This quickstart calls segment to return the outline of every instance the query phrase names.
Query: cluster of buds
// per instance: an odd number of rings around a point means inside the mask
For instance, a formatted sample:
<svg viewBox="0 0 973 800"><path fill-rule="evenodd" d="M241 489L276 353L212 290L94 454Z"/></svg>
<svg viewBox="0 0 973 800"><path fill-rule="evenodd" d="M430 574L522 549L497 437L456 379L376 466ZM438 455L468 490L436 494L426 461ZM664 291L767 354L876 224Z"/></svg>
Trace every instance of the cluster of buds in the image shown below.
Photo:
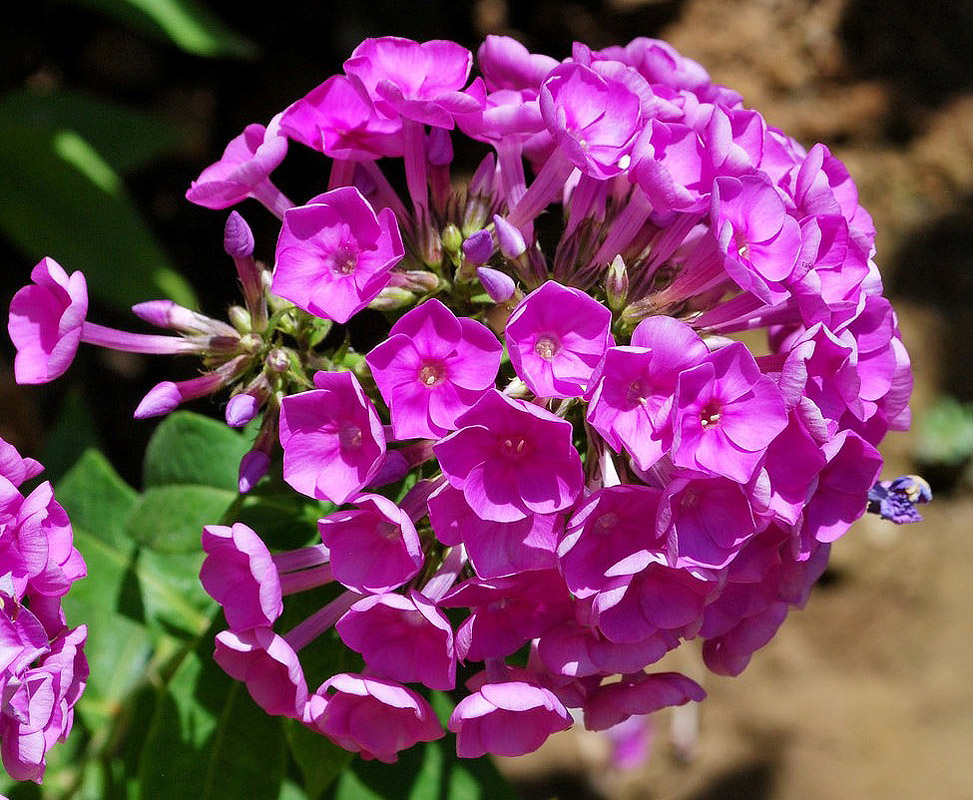
<svg viewBox="0 0 973 800"><path fill-rule="evenodd" d="M162 300L135 306L136 314L179 335L126 335L85 322L84 280L45 260L32 276L44 302L13 302L11 327L21 380L47 380L63 372L80 340L142 352L195 353L204 359L201 377L154 387L135 416L169 413L182 401L230 388L227 423L238 427L262 414L254 446L240 466L241 492L259 482L281 448L283 480L300 494L341 507L319 521L320 543L272 554L257 532L240 523L205 528L202 584L223 607L229 629L217 635L215 659L268 713L289 716L363 756L390 762L406 747L444 735L422 688L456 690L458 663L474 672L448 723L461 757L526 754L578 717L598 731L656 709L703 699L703 688L683 674L645 670L686 641L701 640L704 663L715 673L736 675L775 633L790 608L802 606L826 565L830 546L864 512L883 461L875 447L888 431L909 426L910 363L874 262L874 229L845 167L821 144L806 150L665 43L645 38L598 52L578 43L564 63L530 52L512 39L489 36L477 54L481 76L469 82L473 54L456 43L385 38L364 41L335 75L262 126L251 124L193 184L186 197L216 210L253 197L282 221L272 271L254 261L251 230L236 211L227 220L225 247L235 263L245 299L224 324ZM331 158L327 190L296 207L271 181L293 141ZM337 673L312 692L305 680L300 651L331 628L365 662L362 674ZM367 307L387 313L386 339L363 355L337 327ZM278 631L286 596L338 584L332 600L291 630ZM486 146L488 153L466 182L451 168L456 131ZM404 195L378 164L400 159L404 167Z"/></svg>
<svg viewBox="0 0 973 800"><path fill-rule="evenodd" d="M0 757L7 773L15 779L42 782L47 751L57 742L65 739L72 728L74 707L85 686L88 668L83 649L88 629L83 625L68 629L60 602L74 581L86 575L85 563L73 544L73 533L67 514L54 498L51 483L44 481L26 496L19 490L22 484L37 476L43 469L36 460L22 457L12 445L0 438L0 636Z"/></svg>

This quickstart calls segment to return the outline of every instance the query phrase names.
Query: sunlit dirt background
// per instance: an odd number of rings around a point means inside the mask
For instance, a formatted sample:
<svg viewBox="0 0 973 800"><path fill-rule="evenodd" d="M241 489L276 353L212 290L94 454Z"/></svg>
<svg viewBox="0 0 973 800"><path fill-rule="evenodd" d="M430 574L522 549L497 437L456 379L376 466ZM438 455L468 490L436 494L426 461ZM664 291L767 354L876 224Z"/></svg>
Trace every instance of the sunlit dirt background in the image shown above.
<svg viewBox="0 0 973 800"><path fill-rule="evenodd" d="M222 220L180 199L189 182L248 121L264 121L336 70L361 37L382 34L455 39L474 49L486 33L514 34L532 48L563 58L576 38L598 48L644 34L665 39L709 69L715 80L742 91L746 104L807 145L823 140L847 165L878 228L878 257L916 372L913 414L918 421L942 394L973 401L973 4L966 0L658 0L371 2L306 0L276 5L272 14L253 17L235 2L208 3L227 23L261 44L263 56L253 63L221 63L188 57L77 7L44 3L15 11L0 27L0 77L5 88L40 80L88 88L165 115L190 133L180 153L131 177L130 187L160 237L213 312L226 302L221 281L206 277L219 264ZM554 738L539 754L501 764L525 798L607 798L687 800L857 800L970 800L973 790L973 499L962 480L948 470L934 475L935 503L925 511L926 522L904 529L866 518L835 546L831 567L804 611L791 614L780 633L736 680L705 674L691 644L670 664L701 681L710 695L697 714L657 715L650 758L640 769L621 771L611 766L605 737L571 732ZM140 450L152 427L129 423L127 413L160 373L151 363L84 353L69 377L83 387L112 459L137 483ZM29 452L39 452L66 388L18 389L10 381L10 347L0 350L0 433ZM892 434L883 447L889 477L916 470L916 434ZM32 262L0 241L0 299L4 308Z"/></svg>

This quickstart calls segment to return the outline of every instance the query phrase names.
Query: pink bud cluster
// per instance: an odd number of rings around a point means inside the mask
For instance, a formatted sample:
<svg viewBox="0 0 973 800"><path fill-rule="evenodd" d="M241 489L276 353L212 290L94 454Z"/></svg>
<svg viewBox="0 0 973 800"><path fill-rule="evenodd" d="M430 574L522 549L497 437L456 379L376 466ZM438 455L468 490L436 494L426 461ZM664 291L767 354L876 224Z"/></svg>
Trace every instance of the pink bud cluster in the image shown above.
<svg viewBox="0 0 973 800"><path fill-rule="evenodd" d="M40 463L21 456L13 446L0 438L0 758L7 773L14 779L42 782L47 751L57 742L65 739L72 728L74 707L86 684L88 668L83 649L87 634L86 625L68 628L60 603L74 581L86 575L85 563L73 544L73 532L66 513L54 498L50 483L43 482L25 496L19 487L42 471Z"/></svg>
<svg viewBox="0 0 973 800"><path fill-rule="evenodd" d="M845 167L821 144L806 150L665 43L643 38L598 52L578 43L564 63L530 52L510 38L489 36L478 52L480 76L470 81L473 54L453 42L366 39L337 74L277 115L267 129L251 125L190 188L189 199L215 209L254 197L282 220L272 273L253 260L253 236L235 211L227 226L227 250L236 264L246 301L231 329L167 306L140 315L182 334L161 339L197 348L211 369L194 383L172 384L151 399L154 414L228 384L234 388L226 419L235 426L263 413L259 435L241 467L241 491L259 481L281 445L283 479L298 493L341 506L319 522L320 543L272 555L257 533L242 525L207 527L202 583L224 608L229 628L217 636L216 659L268 713L290 716L362 756L393 762L402 748L443 735L424 689L457 690L457 669L473 672L448 723L460 756L526 754L581 713L588 729L605 730L633 716L703 698L703 688L682 674L647 670L684 642L701 640L704 664L717 674L738 675L823 573L831 544L864 512L883 461L875 448L887 432L909 425L910 364L874 260L874 229ZM10 322L28 374L64 371L79 337L75 279L51 270L34 278L52 297L37 318ZM327 190L294 207L270 181L290 139L331 158ZM299 651L331 628L365 663L363 674L335 674L313 691L306 683ZM351 341L329 345L324 337L367 307L385 312L391 326L386 340L360 356ZM329 603L289 631L277 631L287 595L328 585L337 589ZM452 139L459 134L481 143L488 152L467 182L454 181ZM405 191L401 196L380 164L402 159Z"/></svg>

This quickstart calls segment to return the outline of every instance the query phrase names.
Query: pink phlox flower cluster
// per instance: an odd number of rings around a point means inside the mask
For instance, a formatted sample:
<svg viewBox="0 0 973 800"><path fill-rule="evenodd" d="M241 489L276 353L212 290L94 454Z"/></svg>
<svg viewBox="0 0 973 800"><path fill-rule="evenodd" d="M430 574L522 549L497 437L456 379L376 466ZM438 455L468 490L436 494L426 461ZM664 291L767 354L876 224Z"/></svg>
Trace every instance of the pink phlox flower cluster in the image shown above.
<svg viewBox="0 0 973 800"><path fill-rule="evenodd" d="M83 650L87 635L86 625L68 628L60 602L75 580L85 577L86 567L80 553L74 548L72 528L65 512L54 498L50 483L44 481L26 496L19 487L42 470L40 464L31 458L22 458L14 447L0 438L0 642L0 758L7 773L16 780L42 782L46 766L46 754L56 742L65 740L72 728L74 708L86 684L88 667Z"/></svg>
<svg viewBox="0 0 973 800"><path fill-rule="evenodd" d="M166 413L183 401L229 387L228 425L261 425L239 475L246 492L282 457L282 479L300 494L341 506L318 521L319 543L272 555L257 533L242 525L207 527L202 583L224 608L228 629L217 635L216 659L268 712L292 717L364 757L393 762L403 748L444 735L424 694L429 689L457 690L457 669L477 670L447 723L461 756L525 754L579 717L600 731L661 708L703 699L698 683L654 665L686 641L701 640L704 663L715 673L738 674L807 596L827 565L829 548L871 504L881 515L904 521L924 496L911 482L874 486L883 462L876 448L887 432L909 426L910 363L873 259L875 230L847 170L822 144L806 149L664 42L644 38L596 52L579 42L563 62L530 52L512 38L489 36L477 52L481 77L471 78L474 55L455 43L386 37L363 41L342 69L263 127L252 125L190 189L190 198L230 204L254 197L282 220L272 268L255 261L253 236L236 211L228 219L225 242L245 296L227 325L162 301L136 306L139 316L180 336L139 338L86 324L83 281L43 261L11 310L19 378L46 381L66 370L79 340L151 352L195 352L206 358L207 372L191 381L159 384L140 405L137 416ZM325 191L295 206L269 181L290 138L331 158ZM301 651L331 629L364 663L363 673L330 675L311 692ZM318 611L288 630L280 630L288 595L313 589L329 595ZM473 138L486 153L465 184L453 166L455 136ZM359 351L355 316L385 314L384 339Z"/></svg>

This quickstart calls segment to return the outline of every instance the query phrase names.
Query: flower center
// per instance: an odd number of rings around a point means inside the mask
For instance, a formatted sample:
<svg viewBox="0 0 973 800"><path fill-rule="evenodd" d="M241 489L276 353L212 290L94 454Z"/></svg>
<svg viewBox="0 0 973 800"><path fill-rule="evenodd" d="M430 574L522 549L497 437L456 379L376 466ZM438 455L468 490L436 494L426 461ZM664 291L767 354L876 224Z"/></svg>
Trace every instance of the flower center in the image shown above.
<svg viewBox="0 0 973 800"><path fill-rule="evenodd" d="M419 381L428 387L433 387L443 382L445 375L445 371L441 365L435 364L424 364L419 371L418 376Z"/></svg>
<svg viewBox="0 0 973 800"><path fill-rule="evenodd" d="M681 501L681 507L684 509L693 509L698 505L699 497L695 491L690 490L685 493Z"/></svg>
<svg viewBox="0 0 973 800"><path fill-rule="evenodd" d="M556 355L559 349L558 343L554 337L550 335L544 335L539 338L536 343L534 348L536 353L542 358L549 361Z"/></svg>
<svg viewBox="0 0 973 800"><path fill-rule="evenodd" d="M342 248L334 253L333 260L333 271L342 275L348 275L354 273L357 266L357 253L349 249Z"/></svg>
<svg viewBox="0 0 973 800"><path fill-rule="evenodd" d="M357 426L353 424L347 424L342 427L338 433L339 444L342 449L358 449L361 447L363 440L361 429Z"/></svg>
<svg viewBox="0 0 973 800"><path fill-rule="evenodd" d="M734 242L736 246L736 251L739 258L745 261L750 261L750 244L744 235L739 231L734 233Z"/></svg>
<svg viewBox="0 0 973 800"><path fill-rule="evenodd" d="M501 450L504 456L508 458L518 459L522 456L526 449L526 440L522 437L509 437L502 440L501 445Z"/></svg>
<svg viewBox="0 0 973 800"><path fill-rule="evenodd" d="M640 380L635 380L629 384L626 395L626 399L629 404L645 404L645 388L643 382Z"/></svg>
<svg viewBox="0 0 973 800"><path fill-rule="evenodd" d="M717 401L713 400L706 404L700 413L701 424L704 429L715 427L719 423L722 416L722 405Z"/></svg>

